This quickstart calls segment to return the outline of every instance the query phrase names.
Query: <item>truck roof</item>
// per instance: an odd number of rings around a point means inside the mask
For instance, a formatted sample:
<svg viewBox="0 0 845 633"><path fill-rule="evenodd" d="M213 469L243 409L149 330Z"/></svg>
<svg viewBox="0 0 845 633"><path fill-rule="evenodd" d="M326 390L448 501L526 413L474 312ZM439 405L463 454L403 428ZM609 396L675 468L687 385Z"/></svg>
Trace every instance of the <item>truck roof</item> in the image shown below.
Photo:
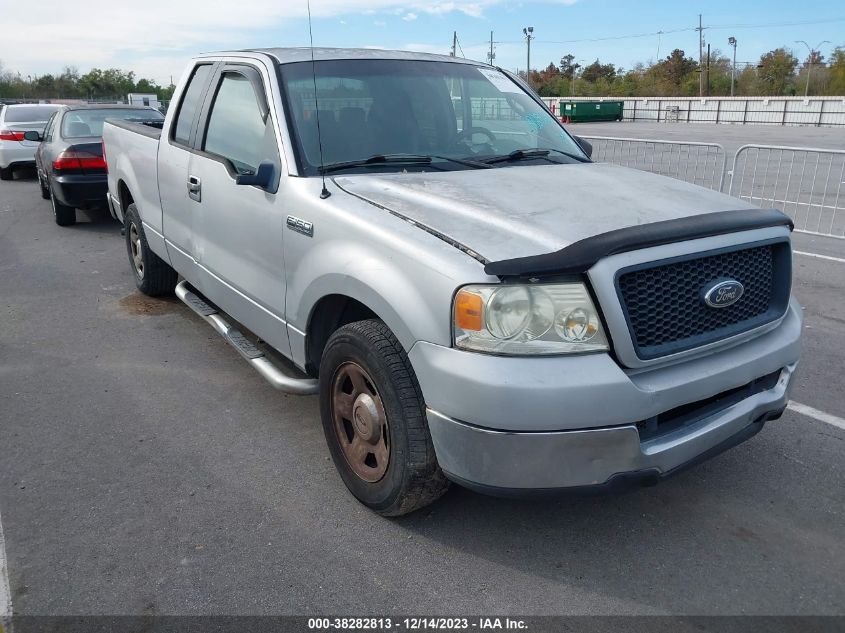
<svg viewBox="0 0 845 633"><path fill-rule="evenodd" d="M245 49L236 52L256 53L265 54L273 58L280 64L309 61L313 58L318 61L333 60L361 59L402 60L433 61L459 63L474 65L482 65L481 63L471 60L443 55L407 51L393 50L355 48L298 47L294 48L275 48ZM212 56L227 55L226 51L206 54Z"/></svg>

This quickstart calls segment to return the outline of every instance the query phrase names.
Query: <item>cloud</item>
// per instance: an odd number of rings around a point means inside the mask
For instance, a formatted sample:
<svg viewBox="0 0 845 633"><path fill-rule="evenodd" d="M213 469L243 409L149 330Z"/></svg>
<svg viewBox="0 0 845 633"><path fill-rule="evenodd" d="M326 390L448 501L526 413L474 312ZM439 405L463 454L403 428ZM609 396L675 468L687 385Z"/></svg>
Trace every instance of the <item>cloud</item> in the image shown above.
<svg viewBox="0 0 845 633"><path fill-rule="evenodd" d="M234 11L230 1L218 0L143 0L133 2L122 0L86 0L84 7L66 0L41 0L38 4L38 26L33 32L32 5L22 2L4 3L1 59L7 68L29 73L58 72L64 64L78 66L83 72L93 66L130 68L159 82L169 81L169 74L181 72L181 62L198 52L247 47L270 30L288 27L307 17L306 0L246 0ZM350 16L395 14L410 22L423 15L437 16L458 13L480 18L491 7L507 7L507 0L319 0L312 3L313 17L339 19ZM551 2L571 3L575 0L545 0Z"/></svg>

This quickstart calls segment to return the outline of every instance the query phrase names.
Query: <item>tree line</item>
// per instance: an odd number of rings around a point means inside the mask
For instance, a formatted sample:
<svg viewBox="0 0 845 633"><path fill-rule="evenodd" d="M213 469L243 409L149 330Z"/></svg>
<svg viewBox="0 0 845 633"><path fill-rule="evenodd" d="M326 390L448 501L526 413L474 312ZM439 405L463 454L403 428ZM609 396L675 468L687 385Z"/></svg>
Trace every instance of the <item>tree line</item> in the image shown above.
<svg viewBox="0 0 845 633"><path fill-rule="evenodd" d="M530 71L530 83L542 96L671 96L698 96L702 70L704 74L705 95L726 96L731 94L731 60L719 50L711 52L710 63L703 66L680 49L675 49L668 56L652 64L639 63L629 70L598 60L586 65L576 63L573 54L563 55L559 64L551 63L544 69ZM788 48L783 47L764 53L756 64L744 64L736 72L734 93L739 96L789 96L802 94L845 96L845 47L837 47L827 59L816 51L801 62ZM124 99L129 92L156 94L161 101L169 101L176 86L161 86L146 78L137 78L133 71L95 68L82 75L75 67L65 66L61 73L32 76L5 70L0 61L0 98L21 99L63 99L110 100Z"/></svg>
<svg viewBox="0 0 845 633"><path fill-rule="evenodd" d="M543 70L532 70L530 76L531 84L541 96L616 96L620 97L651 96L690 97L699 95L702 70L704 72L705 96L730 96L732 61L719 50L711 52L709 67L706 63L702 65L680 49L675 49L666 57L653 64L637 64L629 70L598 60L586 65L575 63L575 55L569 54L562 56L559 64L551 63ZM817 52L801 61L787 48L777 48L762 55L757 63L738 65L736 70L734 94L738 96L791 96L803 94L845 96L845 47L837 47L827 59Z"/></svg>
<svg viewBox="0 0 845 633"><path fill-rule="evenodd" d="M138 78L134 72L114 68L108 69L94 68L82 75L76 67L65 66L60 74L24 75L5 69L0 61L0 98L29 100L46 99L123 100L128 93L156 94L161 101L169 101L176 86L171 85L164 87L146 78Z"/></svg>

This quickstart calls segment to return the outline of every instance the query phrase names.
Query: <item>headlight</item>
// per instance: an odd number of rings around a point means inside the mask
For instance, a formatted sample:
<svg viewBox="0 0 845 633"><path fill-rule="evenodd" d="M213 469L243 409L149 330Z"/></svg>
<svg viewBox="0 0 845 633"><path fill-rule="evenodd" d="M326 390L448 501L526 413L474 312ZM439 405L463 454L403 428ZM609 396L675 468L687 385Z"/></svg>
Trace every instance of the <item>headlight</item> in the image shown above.
<svg viewBox="0 0 845 633"><path fill-rule="evenodd" d="M549 355L607 351L609 346L597 311L583 283L566 283L562 284L536 284L476 285L463 287L456 295L453 308L454 335L456 348L504 355Z"/></svg>

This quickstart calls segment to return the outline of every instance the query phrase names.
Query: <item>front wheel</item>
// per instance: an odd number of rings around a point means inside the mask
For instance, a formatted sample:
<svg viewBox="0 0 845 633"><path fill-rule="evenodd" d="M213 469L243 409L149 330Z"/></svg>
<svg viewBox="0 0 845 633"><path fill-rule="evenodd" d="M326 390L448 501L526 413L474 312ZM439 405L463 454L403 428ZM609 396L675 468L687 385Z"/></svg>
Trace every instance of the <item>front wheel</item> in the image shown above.
<svg viewBox="0 0 845 633"><path fill-rule="evenodd" d="M172 294L178 281L178 275L174 269L151 250L148 245L136 205L132 203L127 207L125 215L125 239L128 256L133 270L136 286L141 293L153 297Z"/></svg>
<svg viewBox="0 0 845 633"><path fill-rule="evenodd" d="M13 179L13 170L11 166L4 168L0 168L0 180L8 181Z"/></svg>
<svg viewBox="0 0 845 633"><path fill-rule="evenodd" d="M438 466L426 418L422 394L406 353L388 327L379 320L367 320L348 324L338 329L329 339L320 366L320 387L321 417L327 442L334 462L347 488L361 502L383 516L401 516L432 503L448 489L448 481Z"/></svg>

